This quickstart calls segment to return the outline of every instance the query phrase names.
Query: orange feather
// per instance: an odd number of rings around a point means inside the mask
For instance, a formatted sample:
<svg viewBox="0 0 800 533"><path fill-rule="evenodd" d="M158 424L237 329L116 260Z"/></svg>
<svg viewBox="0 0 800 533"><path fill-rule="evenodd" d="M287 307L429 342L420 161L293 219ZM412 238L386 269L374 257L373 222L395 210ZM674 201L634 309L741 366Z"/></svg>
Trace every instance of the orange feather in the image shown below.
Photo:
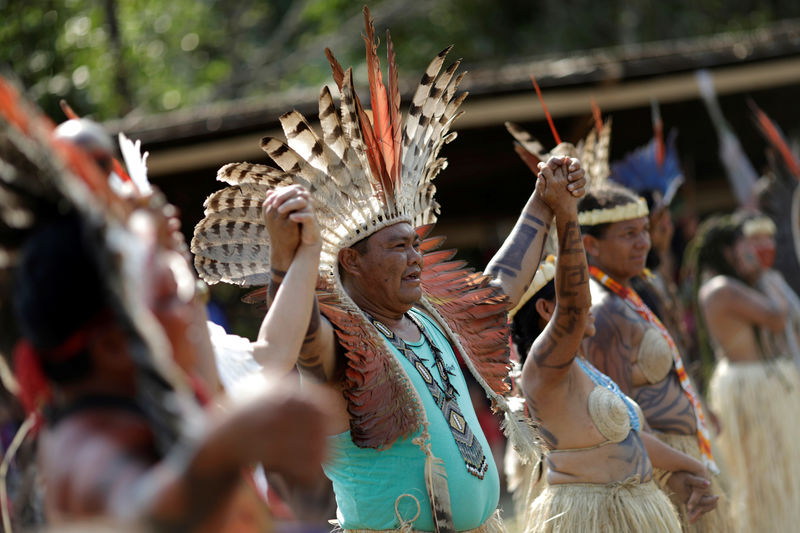
<svg viewBox="0 0 800 533"><path fill-rule="evenodd" d="M525 163L534 174L534 175L538 175L539 170L538 167L538 163L541 162L539 158L534 155L527 150L520 144L515 143L514 147L515 151Z"/></svg>
<svg viewBox="0 0 800 533"><path fill-rule="evenodd" d="M398 71L396 65L396 58L393 43L389 32L387 29L387 54L389 85L388 97L389 101L389 107L393 144L393 152L394 160L391 166L392 173L391 176L396 183L400 180L400 165L402 149L402 131L400 107L400 97L398 75Z"/></svg>
<svg viewBox="0 0 800 533"><path fill-rule="evenodd" d="M377 55L377 45L374 34L374 22L370 17L369 9L365 6L363 11L365 22L366 33L363 37L365 44L373 124L373 129L376 146L373 156L382 160L378 166L383 172L376 177L381 181L383 189L389 203L394 204L394 192L396 185L393 179L393 167L395 159L393 152L393 135L389 107L386 90L382 80L380 61Z"/></svg>
<svg viewBox="0 0 800 533"><path fill-rule="evenodd" d="M657 102L654 99L651 103L651 112L654 134L654 138L656 141L656 150L655 157L659 170L662 170L666 157L666 147L663 132L663 122L661 118L659 107Z"/></svg>
<svg viewBox="0 0 800 533"><path fill-rule="evenodd" d="M794 177L800 180L800 165L785 140L775 123L753 102L749 100L749 104L755 115L758 124L762 132L768 140L779 152L786 166Z"/></svg>
<svg viewBox="0 0 800 533"><path fill-rule="evenodd" d="M530 77L533 83L534 87L543 109L555 140L556 144L561 144L561 140L555 127L554 123L544 100L542 94L541 90L533 74L531 74Z"/></svg>
<svg viewBox="0 0 800 533"><path fill-rule="evenodd" d="M61 106L62 111L68 119L78 119L80 118L71 107L63 98L59 102L60 108Z"/></svg>
<svg viewBox="0 0 800 533"><path fill-rule="evenodd" d="M329 48L325 48L325 54L331 66L334 80L340 90L342 89L344 80L344 71L338 61L335 57L332 52Z"/></svg>
<svg viewBox="0 0 800 533"><path fill-rule="evenodd" d="M595 127L599 135L603 128L603 123L600 109L595 100L592 96L590 100L591 104L592 110L595 123Z"/></svg>

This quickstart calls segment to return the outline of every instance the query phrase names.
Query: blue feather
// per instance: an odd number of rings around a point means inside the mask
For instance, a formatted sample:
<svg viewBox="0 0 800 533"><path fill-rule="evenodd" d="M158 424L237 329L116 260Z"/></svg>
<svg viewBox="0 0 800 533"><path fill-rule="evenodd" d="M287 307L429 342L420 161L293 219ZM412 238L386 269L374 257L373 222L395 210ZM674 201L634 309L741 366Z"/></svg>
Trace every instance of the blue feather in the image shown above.
<svg viewBox="0 0 800 533"><path fill-rule="evenodd" d="M656 139L654 138L647 144L626 155L624 159L612 163L610 179L640 194L649 191L659 191L664 197L663 203L668 204L683 179L676 147L677 130L672 130L668 137L663 168L659 168L656 159Z"/></svg>

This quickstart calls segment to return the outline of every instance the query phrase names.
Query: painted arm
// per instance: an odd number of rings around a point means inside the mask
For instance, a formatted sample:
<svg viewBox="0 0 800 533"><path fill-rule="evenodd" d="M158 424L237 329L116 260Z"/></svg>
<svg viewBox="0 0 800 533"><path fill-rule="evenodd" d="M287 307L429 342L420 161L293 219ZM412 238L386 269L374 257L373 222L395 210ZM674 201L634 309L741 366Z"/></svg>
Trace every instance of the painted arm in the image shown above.
<svg viewBox="0 0 800 533"><path fill-rule="evenodd" d="M583 338L591 303L588 268L577 218L577 200L566 190L567 168L565 164L554 170L544 165L540 172L547 186L543 187L546 204L553 206L558 236L558 253L555 278L556 304L553 315L542 333L533 343L530 355L526 360L523 370L523 382L526 390L534 393L539 387L555 385L560 382L567 373Z"/></svg>
<svg viewBox="0 0 800 533"><path fill-rule="evenodd" d="M521 297L539 265L544 245L554 212L542 198L544 182L537 178L537 183L516 224L498 251L486 267L485 274L493 276L495 281L509 298L509 308L514 307ZM546 164L553 168L568 160L568 182L563 184L575 198L583 197L585 184L584 172L577 159L551 157Z"/></svg>

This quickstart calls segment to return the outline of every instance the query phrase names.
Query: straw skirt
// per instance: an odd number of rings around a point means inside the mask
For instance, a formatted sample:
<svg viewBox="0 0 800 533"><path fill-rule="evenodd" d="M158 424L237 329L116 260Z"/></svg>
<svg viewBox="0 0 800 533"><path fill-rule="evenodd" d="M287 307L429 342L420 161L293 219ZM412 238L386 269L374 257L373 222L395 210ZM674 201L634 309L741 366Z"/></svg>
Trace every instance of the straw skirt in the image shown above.
<svg viewBox="0 0 800 533"><path fill-rule="evenodd" d="M780 359L766 362L733 363L723 360L717 365L709 385L709 403L720 421L722 430L717 443L729 477L731 516L739 531L797 531L800 525L800 426L797 422L797 414L800 409L800 376L795 365L787 360Z"/></svg>
<svg viewBox="0 0 800 533"><path fill-rule="evenodd" d="M668 497L651 481L640 484L637 479L608 485L579 483L547 485L531 506L524 533L679 533L681 529L678 516Z"/></svg>

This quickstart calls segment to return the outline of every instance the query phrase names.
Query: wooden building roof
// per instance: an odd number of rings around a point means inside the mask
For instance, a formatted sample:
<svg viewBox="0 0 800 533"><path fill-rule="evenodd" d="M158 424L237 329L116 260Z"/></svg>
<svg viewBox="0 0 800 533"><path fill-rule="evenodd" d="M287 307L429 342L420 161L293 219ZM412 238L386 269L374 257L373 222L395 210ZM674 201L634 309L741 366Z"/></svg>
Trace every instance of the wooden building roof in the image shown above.
<svg viewBox="0 0 800 533"><path fill-rule="evenodd" d="M699 97L694 72L698 69L708 69L713 75L723 111L740 138L756 168L763 164L763 143L753 125L745 99L750 98L789 131L800 122L800 22L791 19L754 31L592 50L500 64L472 65L461 87L471 92L454 127L460 137L442 150L450 165L437 179L438 198L443 207L438 232L447 234L453 246L470 248L477 254L488 254L510 226L533 188L533 177L512 150L512 141L502 124L508 120L522 124L547 146L554 144L530 82L530 75L535 73L562 139L575 142L590 129L590 102L593 97L605 115L613 115L612 159L616 159L651 139L650 100L659 100L666 130L677 127L680 153L688 180L684 191L699 213L734 205L717 154L717 137ZM267 162L258 142L263 136L280 134L277 118L289 109L297 109L311 119L316 115L318 87L149 116L130 116L107 125L142 141L150 156L148 162L151 178L182 211L187 235L202 216L203 199L220 186L215 180L216 168L231 161ZM402 79L404 102L408 102L416 79Z"/></svg>

